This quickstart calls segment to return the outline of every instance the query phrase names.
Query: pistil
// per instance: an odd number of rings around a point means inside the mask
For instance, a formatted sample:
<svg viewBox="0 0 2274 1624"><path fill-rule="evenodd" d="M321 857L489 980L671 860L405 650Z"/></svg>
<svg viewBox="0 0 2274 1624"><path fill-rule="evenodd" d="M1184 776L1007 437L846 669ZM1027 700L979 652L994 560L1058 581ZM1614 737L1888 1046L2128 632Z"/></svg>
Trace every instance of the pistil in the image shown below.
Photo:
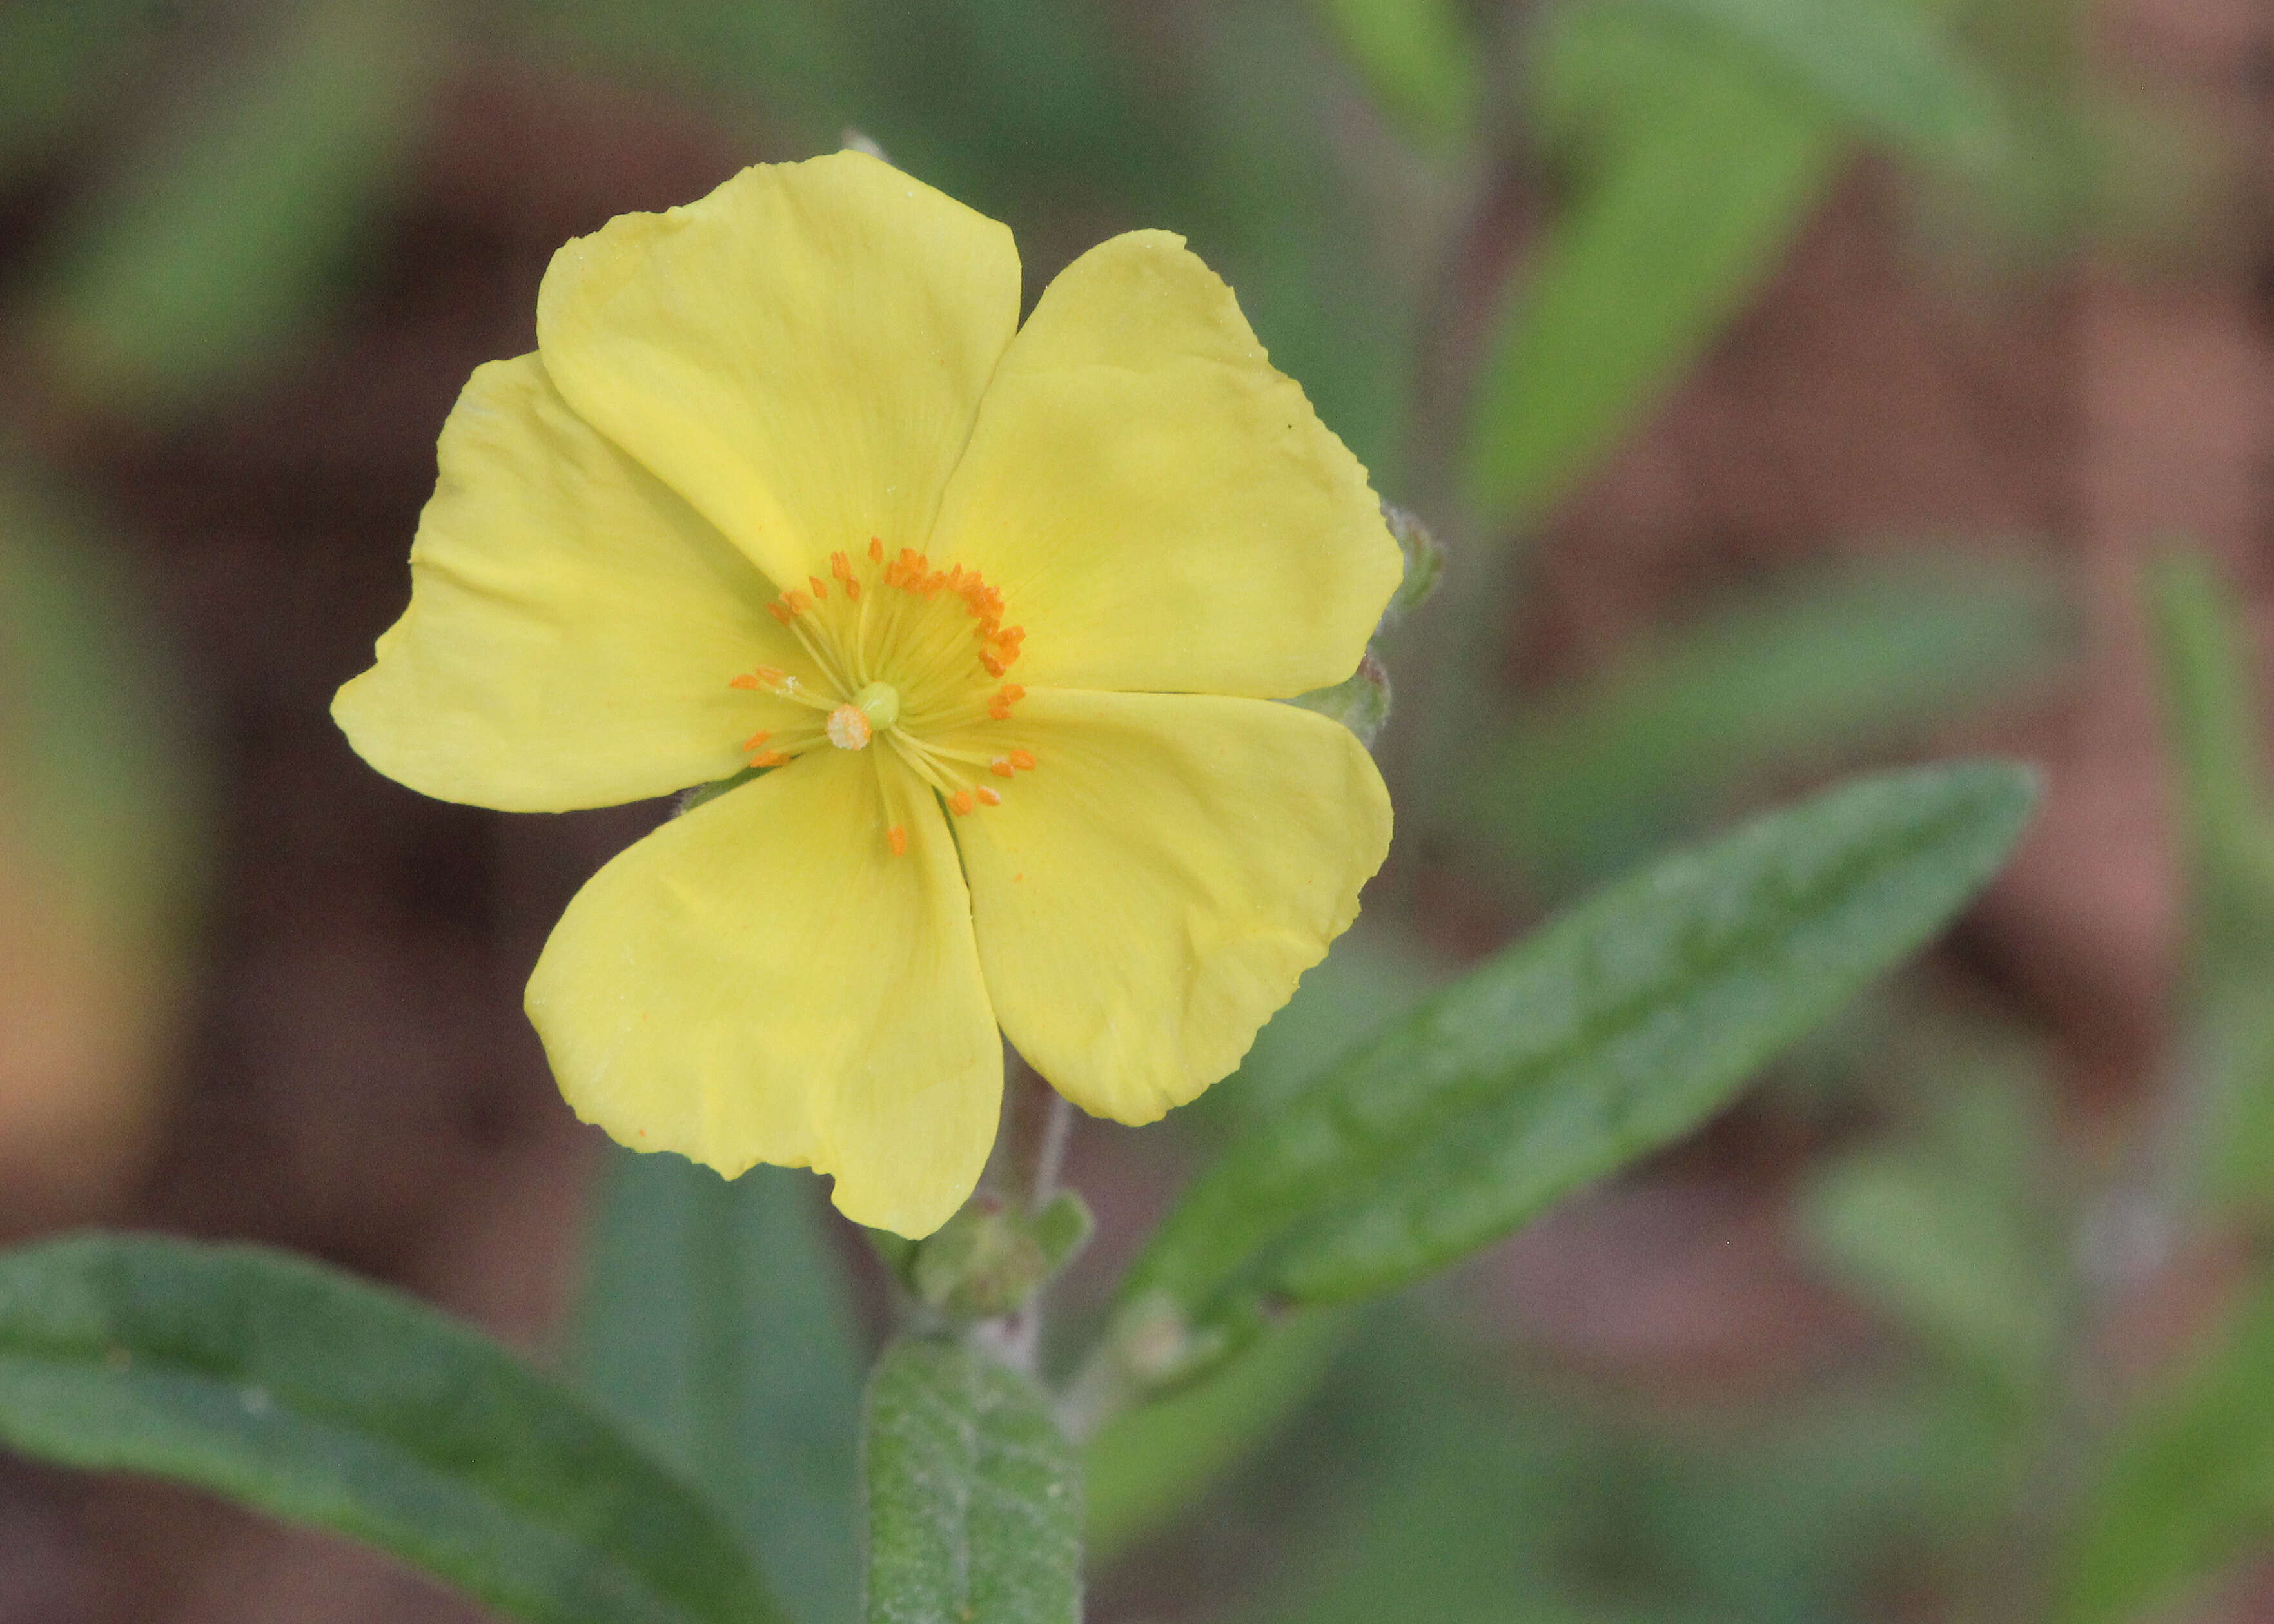
<svg viewBox="0 0 2274 1624"><path fill-rule="evenodd" d="M871 539L864 557L832 553L827 579L816 575L766 606L796 639L821 684L808 689L794 673L765 665L734 679L732 687L772 694L823 713L812 725L755 733L742 746L752 767L779 766L825 741L838 749L862 750L881 736L892 745L893 756L959 816L1002 802L1002 793L986 782L1033 768L1034 756L995 735L996 727L1009 721L1026 690L1003 678L1019 656L1023 628L1003 626L1003 597L975 571L959 566L942 571L911 548L888 557L881 541ZM895 820L887 842L896 853L907 846L905 826Z"/></svg>

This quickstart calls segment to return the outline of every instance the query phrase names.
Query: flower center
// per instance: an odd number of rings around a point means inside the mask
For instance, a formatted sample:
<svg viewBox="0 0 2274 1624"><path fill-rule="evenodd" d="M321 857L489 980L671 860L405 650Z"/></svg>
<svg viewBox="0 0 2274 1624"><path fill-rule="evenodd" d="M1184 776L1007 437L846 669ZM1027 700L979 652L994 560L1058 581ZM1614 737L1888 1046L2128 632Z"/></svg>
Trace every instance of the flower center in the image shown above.
<svg viewBox="0 0 2274 1624"><path fill-rule="evenodd" d="M870 681L848 701L831 711L825 726L829 741L837 748L857 750L869 745L876 727L892 727L897 721L900 708L899 693L890 684Z"/></svg>
<svg viewBox="0 0 2274 1624"><path fill-rule="evenodd" d="M1009 722L1026 690L1002 679L1018 658L1024 629L1003 625L1003 599L977 573L960 566L943 571L910 548L888 560L881 542L872 539L862 560L832 553L830 583L816 575L768 604L769 612L797 638L818 680L766 665L732 679L734 688L766 692L817 712L811 724L757 732L742 746L753 768L781 767L824 742L844 750L862 750L878 739L959 816L1002 800L993 783L1035 767L1033 753L1016 745ZM906 850L906 830L896 823L887 833L893 851Z"/></svg>

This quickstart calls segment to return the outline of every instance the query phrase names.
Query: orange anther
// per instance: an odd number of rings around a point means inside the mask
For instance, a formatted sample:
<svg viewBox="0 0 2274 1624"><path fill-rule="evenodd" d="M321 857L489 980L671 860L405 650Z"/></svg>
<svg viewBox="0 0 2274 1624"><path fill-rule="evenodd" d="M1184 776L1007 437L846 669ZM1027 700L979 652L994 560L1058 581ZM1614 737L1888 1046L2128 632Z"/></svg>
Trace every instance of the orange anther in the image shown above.
<svg viewBox="0 0 2274 1624"><path fill-rule="evenodd" d="M764 729L756 733L744 741L740 748L743 752L747 753L756 749L770 737L770 733Z"/></svg>
<svg viewBox="0 0 2274 1624"><path fill-rule="evenodd" d="M882 563L884 557L884 548L880 539L872 537L868 550L870 559L873 562Z"/></svg>
<svg viewBox="0 0 2274 1624"><path fill-rule="evenodd" d="M779 669L762 665L755 669L752 675L758 683L769 687L779 687L786 681L786 673Z"/></svg>
<svg viewBox="0 0 2274 1624"><path fill-rule="evenodd" d="M979 662L990 674L998 677L1005 674L1008 667L992 650L982 650Z"/></svg>
<svg viewBox="0 0 2274 1624"><path fill-rule="evenodd" d="M756 675L745 673L736 676L730 680L729 688L739 689L754 690L758 688L763 685Z"/></svg>
<svg viewBox="0 0 2274 1624"><path fill-rule="evenodd" d="M1006 778L1013 776L1014 770L1012 763L1006 757L998 756L991 760L990 765L990 771L997 776Z"/></svg>
<svg viewBox="0 0 2274 1624"><path fill-rule="evenodd" d="M767 609L779 621L787 627L794 617L793 612L779 600L767 604Z"/></svg>
<svg viewBox="0 0 2274 1624"><path fill-rule="evenodd" d="M1013 683L1004 685L998 696L1005 703L1014 703L1026 696L1026 690L1020 685Z"/></svg>
<svg viewBox="0 0 2274 1624"><path fill-rule="evenodd" d="M855 601L859 599L861 592L860 582L848 578L844 583L844 589L849 599Z"/></svg>
<svg viewBox="0 0 2274 1624"><path fill-rule="evenodd" d="M1000 805L1001 798L999 793L990 787L982 786L974 792L980 801L990 806Z"/></svg>
<svg viewBox="0 0 2274 1624"><path fill-rule="evenodd" d="M802 614L812 608L812 599L808 594L801 590L793 590L782 597L793 614Z"/></svg>
<svg viewBox="0 0 2274 1624"><path fill-rule="evenodd" d="M891 849L894 855L905 855L907 846L907 837L904 827L894 825L888 830L887 836Z"/></svg>
<svg viewBox="0 0 2274 1624"><path fill-rule="evenodd" d="M1020 749L1009 752L1008 758L1013 767L1021 770L1033 771L1036 764L1035 756L1028 751Z"/></svg>
<svg viewBox="0 0 2274 1624"><path fill-rule="evenodd" d="M817 600L825 600L827 596L827 588L818 576L809 575L809 582L814 598Z"/></svg>
<svg viewBox="0 0 2274 1624"><path fill-rule="evenodd" d="M1011 707L1006 703L998 701L990 704L989 712L990 718L998 721L1007 721L1012 714Z"/></svg>
<svg viewBox="0 0 2274 1624"><path fill-rule="evenodd" d="M958 791L950 800L950 804L955 812L960 815L968 815L973 811L975 805L975 797L969 790Z"/></svg>
<svg viewBox="0 0 2274 1624"><path fill-rule="evenodd" d="M779 750L766 750L750 758L749 765L754 768L770 768L787 763L793 757Z"/></svg>
<svg viewBox="0 0 2274 1624"><path fill-rule="evenodd" d="M843 551L836 551L831 554L831 568L832 576L841 582L849 582L852 578L850 563L847 556Z"/></svg>

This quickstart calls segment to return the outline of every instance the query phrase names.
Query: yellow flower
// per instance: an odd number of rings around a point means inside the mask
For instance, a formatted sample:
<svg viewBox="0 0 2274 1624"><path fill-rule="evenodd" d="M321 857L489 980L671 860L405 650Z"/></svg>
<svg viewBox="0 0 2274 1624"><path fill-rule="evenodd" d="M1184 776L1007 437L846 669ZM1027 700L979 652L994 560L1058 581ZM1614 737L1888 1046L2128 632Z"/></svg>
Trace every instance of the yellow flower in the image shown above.
<svg viewBox="0 0 2274 1624"><path fill-rule="evenodd" d="M526 1004L570 1105L629 1147L678 1151L733 1176L762 1160L833 1173L837 1205L856 1221L918 1237L943 1223L975 1186L998 1125L1004 1033L1058 1089L1089 1112L1143 1124L1224 1076L1340 931L1388 848L1390 808L1372 761L1343 727L1276 700L1348 677L1401 571L1363 470L1257 345L1228 288L1169 233L1122 235L1076 260L1019 327L1020 267L1008 230L868 156L748 169L694 206L619 218L556 254L538 295L537 353L480 367L441 432L439 481L411 553L412 602L333 710L356 749L379 770L431 796L511 810L562 810L634 801L770 766L620 853L572 901L533 971Z"/></svg>

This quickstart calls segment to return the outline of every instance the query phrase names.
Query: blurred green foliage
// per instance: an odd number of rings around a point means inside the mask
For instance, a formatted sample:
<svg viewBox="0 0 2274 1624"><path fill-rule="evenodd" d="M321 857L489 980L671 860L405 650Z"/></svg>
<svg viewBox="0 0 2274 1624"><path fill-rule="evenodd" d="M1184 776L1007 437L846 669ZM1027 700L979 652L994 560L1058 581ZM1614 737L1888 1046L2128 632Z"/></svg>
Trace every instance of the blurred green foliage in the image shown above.
<svg viewBox="0 0 2274 1624"><path fill-rule="evenodd" d="M1495 745L1468 786L1467 824L1532 876L1560 889L1607 877L1725 807L1749 782L1871 760L1921 742L1954 718L2017 702L2047 683L2073 644L2073 613L2059 577L2028 558L1947 547L1849 564L1796 568L1748 590L1655 643L1638 640L1613 671L1535 702Z"/></svg>
<svg viewBox="0 0 2274 1624"><path fill-rule="evenodd" d="M680 1156L644 1155L611 1146L587 1258L576 1340L577 1371L591 1391L697 1486L761 1561L779 1596L802 1624L849 1624L856 1612L859 1539L855 1515L862 1384L867 1360L810 1178L764 1166L731 1183Z"/></svg>
<svg viewBox="0 0 2274 1624"><path fill-rule="evenodd" d="M37 860L34 866L103 932L147 952L175 946L199 886L206 811L202 767L184 724L187 704L147 604L97 512L52 479L23 464L0 467L0 834Z"/></svg>
<svg viewBox="0 0 2274 1624"><path fill-rule="evenodd" d="M157 114L116 158L107 180L85 192L60 231L31 333L64 390L107 408L177 409L257 372L335 304L327 285L345 280L352 251L371 239L406 150L419 132L422 104L440 64L433 19L423 0L312 0L284 11L277 27L250 38L207 93Z"/></svg>

